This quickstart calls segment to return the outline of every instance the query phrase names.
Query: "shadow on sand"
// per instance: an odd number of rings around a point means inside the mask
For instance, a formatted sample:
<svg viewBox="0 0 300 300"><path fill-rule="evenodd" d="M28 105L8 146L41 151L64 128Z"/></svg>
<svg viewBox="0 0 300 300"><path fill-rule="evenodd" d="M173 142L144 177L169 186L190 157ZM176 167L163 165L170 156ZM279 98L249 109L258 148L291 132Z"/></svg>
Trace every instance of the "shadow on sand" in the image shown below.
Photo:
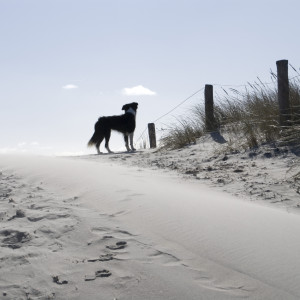
<svg viewBox="0 0 300 300"><path fill-rule="evenodd" d="M223 137L219 131L213 131L215 132L211 132L210 135L215 142L222 144L227 143L226 139Z"/></svg>

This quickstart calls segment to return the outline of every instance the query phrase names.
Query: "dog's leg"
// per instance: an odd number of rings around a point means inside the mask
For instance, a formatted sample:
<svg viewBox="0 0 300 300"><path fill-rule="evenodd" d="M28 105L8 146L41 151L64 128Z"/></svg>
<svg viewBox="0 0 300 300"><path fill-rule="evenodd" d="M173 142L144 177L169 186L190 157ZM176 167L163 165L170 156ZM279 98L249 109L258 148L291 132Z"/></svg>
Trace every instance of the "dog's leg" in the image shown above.
<svg viewBox="0 0 300 300"><path fill-rule="evenodd" d="M97 142L96 147L97 153L98 155L101 154L100 149L100 144L101 143Z"/></svg>
<svg viewBox="0 0 300 300"><path fill-rule="evenodd" d="M133 139L134 133L132 133L134 132L130 133L130 143L132 151L135 151L136 150L133 145Z"/></svg>
<svg viewBox="0 0 300 300"><path fill-rule="evenodd" d="M100 145L104 138L104 136L100 136L100 137L95 146L96 146L97 152L99 154L101 154L100 149Z"/></svg>
<svg viewBox="0 0 300 300"><path fill-rule="evenodd" d="M130 149L128 143L128 136L125 132L124 137L125 145L128 152L130 151Z"/></svg>
<svg viewBox="0 0 300 300"><path fill-rule="evenodd" d="M111 132L111 130L108 130L105 134L105 147L109 153L113 153L113 151L111 151L109 147L109 143Z"/></svg>

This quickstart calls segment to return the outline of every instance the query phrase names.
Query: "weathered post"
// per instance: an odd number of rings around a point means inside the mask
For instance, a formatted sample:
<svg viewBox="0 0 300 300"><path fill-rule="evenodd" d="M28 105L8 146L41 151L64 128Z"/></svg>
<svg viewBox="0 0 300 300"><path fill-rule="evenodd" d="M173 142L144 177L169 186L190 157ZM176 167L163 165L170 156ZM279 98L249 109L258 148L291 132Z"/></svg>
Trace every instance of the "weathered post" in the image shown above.
<svg viewBox="0 0 300 300"><path fill-rule="evenodd" d="M205 93L204 91L205 97L205 122L206 130L209 131L214 131L218 128L216 128L216 124L214 116L214 112L213 93L213 85L205 85Z"/></svg>
<svg viewBox="0 0 300 300"><path fill-rule="evenodd" d="M153 123L149 123L148 126L149 140L150 144L150 148L156 148L156 139L155 124Z"/></svg>
<svg viewBox="0 0 300 300"><path fill-rule="evenodd" d="M287 126L291 125L291 114L289 96L289 90L288 69L288 60L281 60L276 62L277 68L278 90L279 115L279 118L280 126Z"/></svg>

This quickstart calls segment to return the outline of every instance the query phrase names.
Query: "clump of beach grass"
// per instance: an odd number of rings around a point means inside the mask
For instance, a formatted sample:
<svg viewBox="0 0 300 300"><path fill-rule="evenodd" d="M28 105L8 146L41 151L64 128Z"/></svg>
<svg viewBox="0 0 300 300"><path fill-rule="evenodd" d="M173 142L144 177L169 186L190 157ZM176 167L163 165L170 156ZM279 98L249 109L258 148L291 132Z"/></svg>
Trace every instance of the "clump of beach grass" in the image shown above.
<svg viewBox="0 0 300 300"><path fill-rule="evenodd" d="M257 147L265 143L271 143L292 144L298 148L300 145L300 83L298 79L290 81L290 99L291 113L290 126L284 128L279 125L279 112L277 96L277 90L275 82L272 86L261 83L250 84L245 90L240 91L233 89L226 91L224 96L218 98L215 104L214 114L216 123L219 130L229 135L230 140L235 140L235 144L242 148L247 149ZM168 129L166 134L161 139L161 146L168 149L178 149L194 142L206 132L205 123L205 112L204 105L198 104L191 108L190 116L178 119L176 123L172 124Z"/></svg>
<svg viewBox="0 0 300 300"><path fill-rule="evenodd" d="M163 135L161 139L160 138L160 143L162 148L171 149L178 149L190 144L196 143L197 138L201 137L204 133L203 127L200 120L195 119L190 117L188 118L183 118L177 119L176 123L171 124L167 129L167 134Z"/></svg>

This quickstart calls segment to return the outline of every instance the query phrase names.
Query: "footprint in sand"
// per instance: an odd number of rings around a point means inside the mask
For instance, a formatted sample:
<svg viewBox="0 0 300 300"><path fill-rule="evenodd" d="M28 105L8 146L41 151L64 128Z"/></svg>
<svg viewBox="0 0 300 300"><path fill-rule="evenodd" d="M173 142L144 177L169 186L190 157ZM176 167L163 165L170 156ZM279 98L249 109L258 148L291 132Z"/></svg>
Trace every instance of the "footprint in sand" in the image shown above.
<svg viewBox="0 0 300 300"><path fill-rule="evenodd" d="M95 274L96 277L108 277L112 275L110 271L103 269L105 270L96 271Z"/></svg>
<svg viewBox="0 0 300 300"><path fill-rule="evenodd" d="M113 274L108 270L105 269L101 270L97 271L96 270L95 275L86 275L85 277L85 281L92 281L96 279L97 277L101 277L101 278L105 277L109 277Z"/></svg>
<svg viewBox="0 0 300 300"><path fill-rule="evenodd" d="M66 280L62 280L64 281L59 280L59 277L57 276L53 276L52 278L54 283L58 284L59 285L68 284L68 281Z"/></svg>
<svg viewBox="0 0 300 300"><path fill-rule="evenodd" d="M8 247L14 249L16 249L21 248L22 244L26 242L30 241L31 238L28 232L22 232L14 230L3 230L1 231L0 232L0 237L1 235L5 237L1 242L2 245L0 246Z"/></svg>
<svg viewBox="0 0 300 300"><path fill-rule="evenodd" d="M125 241L120 241L118 242L114 245L110 245L105 247L109 249L112 250L118 250L123 249L127 246L127 242Z"/></svg>
<svg viewBox="0 0 300 300"><path fill-rule="evenodd" d="M16 218L24 218L25 217L25 213L21 210L19 210L21 209L17 210L15 215L8 219L8 221L10 221Z"/></svg>

